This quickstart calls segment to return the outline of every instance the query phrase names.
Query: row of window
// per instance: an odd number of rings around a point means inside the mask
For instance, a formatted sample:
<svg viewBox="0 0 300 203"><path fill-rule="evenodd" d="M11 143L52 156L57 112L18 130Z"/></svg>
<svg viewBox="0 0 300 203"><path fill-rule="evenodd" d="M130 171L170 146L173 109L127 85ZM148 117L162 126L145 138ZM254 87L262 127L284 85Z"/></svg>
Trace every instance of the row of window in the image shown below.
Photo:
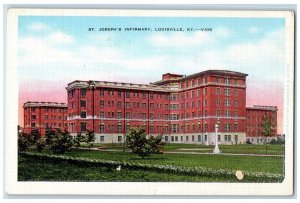
<svg viewBox="0 0 300 203"><path fill-rule="evenodd" d="M63 112L67 112L67 108L61 109L63 108L55 108L47 107L43 107L44 111L47 112L57 112L62 113ZM31 107L31 112L35 112L37 107Z"/></svg>
<svg viewBox="0 0 300 203"><path fill-rule="evenodd" d="M51 120L57 120L55 119L59 120L63 120L64 117L64 120L67 120L67 116L62 117L64 116L59 116L51 115ZM36 120L37 116L36 118L36 115L31 115L31 119L32 121ZM45 120L49 120L49 115L45 115L44 118Z"/></svg>
<svg viewBox="0 0 300 203"><path fill-rule="evenodd" d="M208 136L206 135L205 134L203 139L201 135L198 135L198 137L197 141L200 142L207 142L208 140ZM232 141L231 136L232 135L224 135L224 141L226 142L230 142ZM179 142L179 136L170 136L171 138L170 142ZM169 136L164 136L164 138L165 142L169 142ZM189 140L190 136L185 136L185 142L189 142ZM235 135L234 137L236 144L238 141L238 135ZM194 142L195 142L195 137L193 134L191 137L191 141ZM184 142L184 136L180 136L180 142ZM218 141L221 141L221 135L218 135Z"/></svg>
<svg viewBox="0 0 300 203"><path fill-rule="evenodd" d="M50 123L46 122L43 126L43 124L40 125L40 127L44 127L47 128L52 127L56 128L56 127L60 128L64 126L63 125L62 123L58 123L54 122L55 123ZM34 122L32 122L31 125L31 127L36 127L36 123ZM64 127L67 127L67 123L66 124L65 122Z"/></svg>
<svg viewBox="0 0 300 203"><path fill-rule="evenodd" d="M170 115L170 120L175 120L186 119L190 118L190 114L188 113L182 114L184 113L181 114L156 114L156 119L161 119L168 120ZM100 118L114 118L123 119L123 117L122 112L106 112L106 117L104 111L100 111ZM125 114L125 118L128 119L132 118L143 119L147 119L147 113L143 112L144 113L134 112L126 112ZM222 111L224 112L223 116L226 117L232 117L232 116L236 118L238 117L238 111L233 111L233 115L231 110L227 110ZM201 115L201 111L198 111L198 116L195 111L191 113L191 118L199 118L203 115ZM81 118L85 118L88 116L87 115L86 111L81 111L80 116ZM221 110L216 110L216 115L217 117L221 117ZM150 112L149 117L150 119L154 119L155 114L151 113ZM208 111L204 109L204 117L208 117ZM71 118L73 117L73 113L69 113L69 117ZM65 120L67 119L65 116Z"/></svg>
<svg viewBox="0 0 300 203"><path fill-rule="evenodd" d="M115 96L115 95L120 98L122 97L122 93L121 91L105 90L101 89L99 95L100 96L104 97L105 96ZM141 94L142 99L146 99L147 97L147 93L145 92L140 93L138 92L131 92L127 91L126 93L125 91L125 97L128 98L132 97L139 98ZM164 98L165 100L169 100L169 95L167 94L155 94L156 98L160 98L160 99ZM80 88L80 93L81 97L85 97L86 95L86 89L82 88L81 90ZM68 91L68 96L71 97L73 97L75 92L74 88L73 90ZM154 94L152 93L149 94L149 99L154 99Z"/></svg>
<svg viewBox="0 0 300 203"><path fill-rule="evenodd" d="M157 110L158 109L162 109L164 105L164 109L167 110L168 110L170 106L170 110L178 110L179 108L179 104L169 104L171 105L158 103L156 105ZM198 99L197 104L195 101L185 103L185 108L184 108L183 103L180 104L180 108L183 109L188 109L189 108L189 104L191 104L191 108L200 108L201 106L201 101L199 100ZM134 108L140 108L140 103L138 102L126 102L125 105L126 105L126 109L130 109L132 104L133 109ZM230 99L225 99L224 102L224 106L226 107L230 107L232 104ZM86 108L87 106L86 100L82 100L80 101L80 105L82 108ZM107 101L107 107L113 107L115 106L115 102L113 101ZM216 99L216 105L220 106L222 103L220 98ZM105 108L105 101L100 101L100 108ZM234 107L238 107L238 100L233 100L233 103ZM153 110L155 105L153 104L155 103L150 103L149 106L150 110ZM122 102L118 101L117 103L117 107L120 108L122 108ZM204 101L203 105L206 106L208 105L208 100L206 99L204 99ZM141 107L144 109L146 109L147 104L143 102ZM73 108L73 102L70 103L71 108Z"/></svg>
<svg viewBox="0 0 300 203"><path fill-rule="evenodd" d="M208 79L209 78L205 77L201 80L200 78L196 80L194 80L183 82L181 84L181 89L192 87L193 87L196 85L196 81L198 86L201 85L203 79L203 83L207 85ZM227 78L229 77L224 78L224 81L223 78L219 77L215 77L215 81L211 81L214 82L216 82L218 84L224 83L225 84L229 84L227 85L231 84L236 85L238 84L238 80L234 78Z"/></svg>
<svg viewBox="0 0 300 203"><path fill-rule="evenodd" d="M196 131L196 130L201 131L208 132L208 127L209 127L207 123L204 124L204 129L202 129L202 126L200 122L198 125L186 123L185 125L183 124L171 124L170 126L167 124L164 126L161 125L156 127L157 132L163 132L167 133L170 131L173 133L183 132ZM122 131L122 125L123 124L119 123L117 125L111 124L106 125L107 129L105 128L105 124L100 122L100 126L99 131L102 132L114 132L116 129L120 134ZM229 123L225 123L225 124L219 126L219 131L225 132L229 132L232 130L236 132L238 131L238 125L237 123L233 124L233 129L231 128L231 124ZM139 128L140 127L146 129L147 127L146 123L144 123L140 126L141 125L137 125L131 126L128 122L126 125L126 132L131 129L129 128L131 127L135 127ZM81 131L85 131L86 129L86 122L82 122L81 121L80 126ZM154 132L154 125L152 124L151 123L149 127L150 133Z"/></svg>

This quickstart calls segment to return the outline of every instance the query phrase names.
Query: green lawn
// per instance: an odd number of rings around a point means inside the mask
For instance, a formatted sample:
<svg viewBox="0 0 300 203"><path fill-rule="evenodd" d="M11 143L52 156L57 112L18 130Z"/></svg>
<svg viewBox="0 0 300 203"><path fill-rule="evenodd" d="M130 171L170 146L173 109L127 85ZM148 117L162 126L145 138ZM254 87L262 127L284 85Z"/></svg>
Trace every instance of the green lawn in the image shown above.
<svg viewBox="0 0 300 203"><path fill-rule="evenodd" d="M106 167L98 167L94 166L84 167L64 162L58 163L53 162L49 161L33 160L23 157L19 157L18 176L18 181L97 181L101 182L110 181L116 182L120 181L125 182L191 182L230 182L225 178L217 178L198 176L185 175L171 174L156 172L139 170L129 170L123 169L120 171L115 170L117 169Z"/></svg>
<svg viewBox="0 0 300 203"><path fill-rule="evenodd" d="M284 145L231 145L220 145L219 147L222 153L246 154L259 154L280 155L284 155ZM214 146L210 146L197 144L166 144L164 147L164 151L183 152L212 152L214 148ZM123 150L124 145L116 143L117 144L104 144L96 143L98 144L93 144L93 148L94 147L102 149L106 149ZM87 145L83 143L82 147L87 147ZM267 151L266 149L267 146Z"/></svg>
<svg viewBox="0 0 300 203"><path fill-rule="evenodd" d="M217 154L169 154L153 155L148 158L142 159L136 155L126 152L91 151L87 150L75 150L75 149L70 152L66 153L65 156L80 157L95 159L99 159L119 161L125 161L130 162L160 165L171 165L187 167L201 167L217 169L241 170L245 171L254 172L264 172L277 173L282 174L284 165L284 157L269 157L247 156L236 156ZM52 153L49 151L45 151L42 153Z"/></svg>

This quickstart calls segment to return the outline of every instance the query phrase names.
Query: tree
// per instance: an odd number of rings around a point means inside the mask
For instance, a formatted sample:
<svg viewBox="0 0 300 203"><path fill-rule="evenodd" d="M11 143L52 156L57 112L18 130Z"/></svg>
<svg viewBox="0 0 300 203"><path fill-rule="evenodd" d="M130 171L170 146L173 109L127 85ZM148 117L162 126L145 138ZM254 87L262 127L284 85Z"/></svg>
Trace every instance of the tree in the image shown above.
<svg viewBox="0 0 300 203"><path fill-rule="evenodd" d="M72 136L65 130L58 129L55 134L52 140L52 144L51 148L53 152L53 153L58 154L63 154L67 151L70 151L73 144Z"/></svg>
<svg viewBox="0 0 300 203"><path fill-rule="evenodd" d="M263 121L263 134L265 139L266 153L267 155L267 137L273 136L272 135L272 121L270 117L265 117Z"/></svg>
<svg viewBox="0 0 300 203"><path fill-rule="evenodd" d="M54 130L51 128L46 128L45 133L45 144L48 145L49 149L51 149L52 143L52 141L55 135L55 130Z"/></svg>
<svg viewBox="0 0 300 203"><path fill-rule="evenodd" d="M92 145L93 147L93 143L95 140L95 135L94 131L87 130L87 132L85 140L86 143L89 144L89 150Z"/></svg>
<svg viewBox="0 0 300 203"><path fill-rule="evenodd" d="M21 152L25 152L28 148L30 146L30 142L28 140L29 135L24 133L18 133L18 151Z"/></svg>
<svg viewBox="0 0 300 203"><path fill-rule="evenodd" d="M46 146L46 142L44 138L41 138L37 140L35 144L38 151L41 152L44 148Z"/></svg>
<svg viewBox="0 0 300 203"><path fill-rule="evenodd" d="M156 137L150 136L148 140L144 129L134 128L133 129L132 128L127 136L127 137L126 141L128 146L132 151L132 153L136 154L141 157L143 158L152 154L157 154L161 152L161 148L164 144L162 141L161 136Z"/></svg>
<svg viewBox="0 0 300 203"><path fill-rule="evenodd" d="M31 132L27 138L29 143L29 145L34 145L36 142L41 136L39 130L36 128L35 128L31 130Z"/></svg>
<svg viewBox="0 0 300 203"><path fill-rule="evenodd" d="M74 138L73 142L76 148L79 148L81 146L81 142L84 142L85 141L85 137L81 135L83 134L79 133L78 133L76 137Z"/></svg>

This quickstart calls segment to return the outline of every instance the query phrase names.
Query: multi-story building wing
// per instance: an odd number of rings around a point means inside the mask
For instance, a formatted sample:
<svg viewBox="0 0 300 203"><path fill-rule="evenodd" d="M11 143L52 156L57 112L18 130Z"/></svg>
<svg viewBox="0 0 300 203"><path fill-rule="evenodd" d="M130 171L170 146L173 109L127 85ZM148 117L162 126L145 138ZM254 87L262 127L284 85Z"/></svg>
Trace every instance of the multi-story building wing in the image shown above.
<svg viewBox="0 0 300 203"><path fill-rule="evenodd" d="M241 143L245 143L246 139L246 74L230 71L210 70L187 76L167 73L162 76L162 80L152 83L148 85L99 81L76 81L69 83L67 88L68 96L68 130L74 135L87 129L92 130L96 133L98 142L122 142L127 131L132 127L140 127L145 128L147 134L157 135L161 134L166 142L214 144L215 137L215 127L218 123L218 138L219 142L224 144Z"/></svg>
<svg viewBox="0 0 300 203"><path fill-rule="evenodd" d="M37 128L40 132L43 136L45 133L45 129L48 128L67 128L67 106L65 103L49 102L33 102L29 101L23 104L24 111L24 132L30 133L32 129Z"/></svg>
<svg viewBox="0 0 300 203"><path fill-rule="evenodd" d="M264 143L265 139L266 138L268 143L272 139L276 138L277 134L277 112L278 110L276 106L265 106L255 105L252 107L246 107L247 115L247 130L246 128L247 135L247 139L252 143L257 144ZM271 122L272 135L268 137L264 136L264 124L268 118Z"/></svg>

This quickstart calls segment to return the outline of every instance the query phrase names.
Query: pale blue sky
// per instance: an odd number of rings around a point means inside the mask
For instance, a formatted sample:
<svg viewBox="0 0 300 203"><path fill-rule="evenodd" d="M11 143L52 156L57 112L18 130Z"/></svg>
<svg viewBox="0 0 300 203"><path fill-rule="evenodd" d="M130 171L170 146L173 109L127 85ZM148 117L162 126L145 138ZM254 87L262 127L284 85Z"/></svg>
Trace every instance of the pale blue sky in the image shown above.
<svg viewBox="0 0 300 203"><path fill-rule="evenodd" d="M65 80L69 82L76 79L89 79L122 81L148 83L160 79L162 74L166 72L189 74L210 69L226 69L244 72L261 80L265 80L265 73L268 73L270 80L281 80L280 76L284 75L284 19L276 18L213 18L179 17L175 18L159 17L88 17L24 16L19 18L19 76L21 81L42 79L47 80ZM89 27L99 28L112 27L120 28L131 27L150 27L153 32L88 32ZM205 27L212 28L213 32L155 32L154 29L162 27L200 28Z"/></svg>

